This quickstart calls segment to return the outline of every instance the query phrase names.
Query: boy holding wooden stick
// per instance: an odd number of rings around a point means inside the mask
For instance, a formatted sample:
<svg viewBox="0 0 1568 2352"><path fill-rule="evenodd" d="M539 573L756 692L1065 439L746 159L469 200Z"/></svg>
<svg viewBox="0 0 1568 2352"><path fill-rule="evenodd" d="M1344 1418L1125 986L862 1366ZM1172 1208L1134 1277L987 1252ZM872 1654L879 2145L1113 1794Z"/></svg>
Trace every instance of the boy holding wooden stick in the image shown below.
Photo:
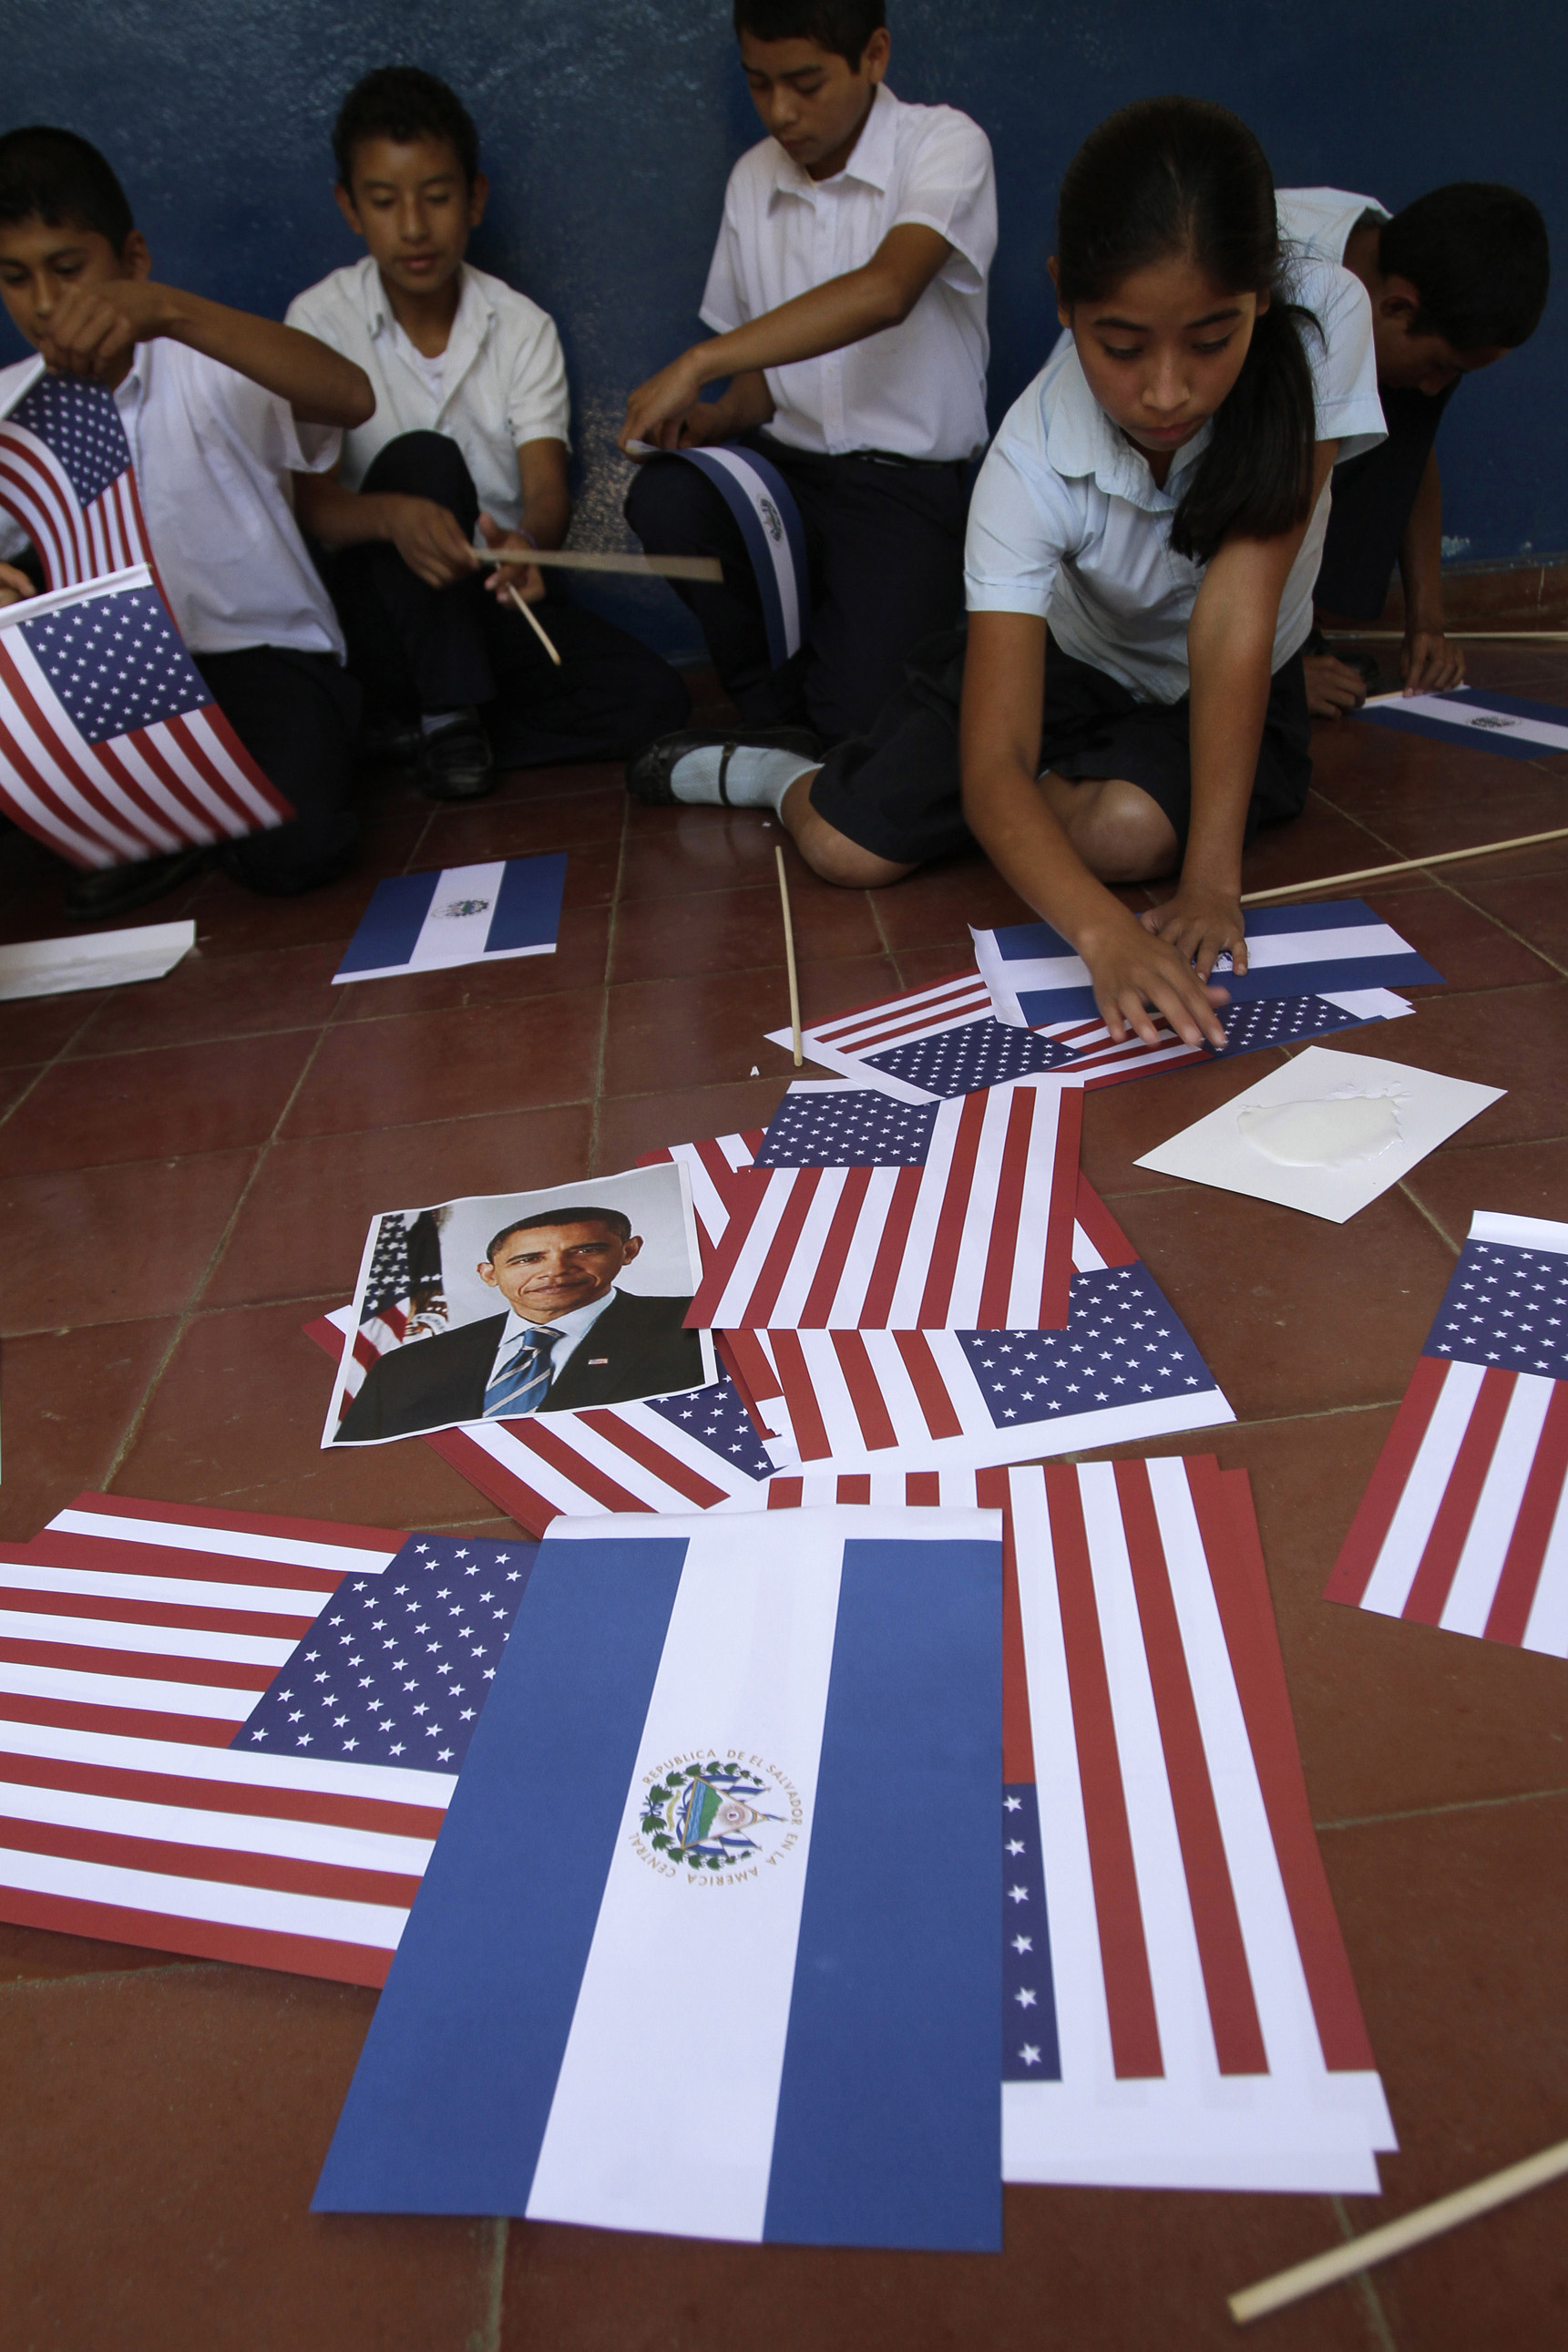
<svg viewBox="0 0 1568 2352"><path fill-rule="evenodd" d="M382 755L413 767L425 792L438 800L470 800L490 790L496 768L623 758L685 717L687 693L674 670L631 635L550 590L532 566L496 565L486 581L474 539L476 528L489 547L559 549L572 513L567 481L569 402L560 345L551 319L528 298L464 258L488 195L471 117L446 84L413 68L384 68L364 78L345 99L334 131L338 205L370 251L296 298L287 318L356 362L372 382L376 415L347 436L337 474L298 480L299 520L319 548ZM507 601L517 592L538 609L549 646Z"/></svg>

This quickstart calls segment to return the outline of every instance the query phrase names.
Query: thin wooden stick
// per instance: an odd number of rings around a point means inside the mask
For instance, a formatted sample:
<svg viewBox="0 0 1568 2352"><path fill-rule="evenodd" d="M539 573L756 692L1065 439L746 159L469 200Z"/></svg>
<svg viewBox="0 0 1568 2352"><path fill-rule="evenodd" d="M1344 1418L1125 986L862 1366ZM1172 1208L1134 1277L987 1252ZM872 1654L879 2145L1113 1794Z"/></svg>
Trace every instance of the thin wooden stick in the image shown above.
<svg viewBox="0 0 1568 2352"><path fill-rule="evenodd" d="M1443 635L1453 642L1516 642L1568 643L1568 631L1530 630L1444 630ZM1322 632L1326 643L1404 642L1405 631L1375 630L1339 630Z"/></svg>
<svg viewBox="0 0 1568 2352"><path fill-rule="evenodd" d="M717 583L723 583L722 566L718 559L679 555L652 556L628 551L601 552L576 550L475 549L476 559L482 564L529 564L590 572L649 576Z"/></svg>
<svg viewBox="0 0 1568 2352"><path fill-rule="evenodd" d="M1427 856L1406 859L1377 866L1338 874L1241 895L1240 905L1247 907L1385 877L1400 873L1416 871L1567 838L1568 826Z"/></svg>
<svg viewBox="0 0 1568 2352"><path fill-rule="evenodd" d="M512 584L508 583L506 590L507 599L523 616L534 632L552 663L559 668L562 666L560 655L550 637L530 606Z"/></svg>
<svg viewBox="0 0 1568 2352"><path fill-rule="evenodd" d="M792 1036L794 1066L800 1068L803 1062L802 1031L796 959L786 869L782 845L776 845L776 859L783 920Z"/></svg>
<svg viewBox="0 0 1568 2352"><path fill-rule="evenodd" d="M1243 2326L1459 2225L1568 2173L1567 2139L1370 2232L1227 2298L1236 2324Z"/></svg>

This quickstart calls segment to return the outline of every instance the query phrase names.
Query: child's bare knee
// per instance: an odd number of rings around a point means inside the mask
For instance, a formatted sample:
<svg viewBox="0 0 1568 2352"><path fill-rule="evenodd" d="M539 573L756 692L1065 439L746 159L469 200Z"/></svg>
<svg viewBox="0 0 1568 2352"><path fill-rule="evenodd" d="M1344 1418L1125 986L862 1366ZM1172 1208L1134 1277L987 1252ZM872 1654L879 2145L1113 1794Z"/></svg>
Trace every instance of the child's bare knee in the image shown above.
<svg viewBox="0 0 1568 2352"><path fill-rule="evenodd" d="M1147 793L1123 779L1108 779L1102 782L1069 827L1074 846L1098 878L1113 883L1130 883L1154 878L1169 871L1177 853L1177 838L1170 821Z"/></svg>

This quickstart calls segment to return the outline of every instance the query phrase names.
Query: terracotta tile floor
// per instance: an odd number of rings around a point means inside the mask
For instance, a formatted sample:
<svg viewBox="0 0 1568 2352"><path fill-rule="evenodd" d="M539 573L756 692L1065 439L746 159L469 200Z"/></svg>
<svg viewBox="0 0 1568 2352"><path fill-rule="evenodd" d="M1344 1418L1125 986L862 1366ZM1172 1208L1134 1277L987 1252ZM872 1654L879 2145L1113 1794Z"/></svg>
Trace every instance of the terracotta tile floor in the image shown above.
<svg viewBox="0 0 1568 2352"><path fill-rule="evenodd" d="M1311 1793L1355 1971L1403 2144L1380 2201L1010 2190L1005 2257L986 2261L705 2246L514 2224L310 2219L307 2201L372 2003L362 1991L0 1927L0 2346L4 2352L758 2352L842 2345L862 2352L1149 2352L1230 2343L1226 2292L1568 2132L1568 1665L1326 1605L1319 1596L1474 1207L1568 1215L1568 842L1377 889L1375 901L1448 976L1408 1024L1345 1044L1509 1087L1508 1097L1343 1230L1135 1171L1134 1155L1264 1073L1261 1056L1091 1096L1084 1157L1212 1362L1240 1420L1206 1443L1252 1474ZM329 1372L298 1326L349 1291L367 1217L392 1201L498 1189L522 1167L545 1181L620 1167L648 1147L762 1118L785 1084L788 1058L762 1038L787 1013L768 828L757 817L629 809L613 773L594 770L509 777L482 807L445 812L390 781L375 790L364 862L334 889L279 907L209 878L157 912L197 917L200 951L161 984L0 1010L0 1198L12 1246L3 1294L4 1535L24 1539L81 1487L398 1525L497 1527L487 1506L423 1446L329 1459L316 1446ZM1351 723L1321 729L1310 811L1255 851L1256 885L1568 823L1568 761L1527 765ZM1568 2189L1560 2187L1269 2324L1259 2344L1407 2352L1530 2352L1568 2341ZM571 854L557 957L333 992L328 979L379 874L557 846ZM818 1016L967 963L967 925L1022 911L977 856L874 898L828 890L790 862L807 1012ZM59 931L57 870L18 835L0 839L0 937ZM1551 655L1479 656L1477 680L1568 704L1568 666Z"/></svg>

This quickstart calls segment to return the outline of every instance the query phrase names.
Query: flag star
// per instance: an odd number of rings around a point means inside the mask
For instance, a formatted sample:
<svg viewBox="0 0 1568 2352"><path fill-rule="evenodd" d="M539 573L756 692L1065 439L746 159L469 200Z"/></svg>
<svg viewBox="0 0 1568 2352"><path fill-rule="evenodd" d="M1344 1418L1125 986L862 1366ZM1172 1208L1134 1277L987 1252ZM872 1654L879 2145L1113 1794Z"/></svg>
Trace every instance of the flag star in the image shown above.
<svg viewBox="0 0 1568 2352"><path fill-rule="evenodd" d="M1027 2065L1040 2063L1040 2051L1039 2046L1026 2043L1020 2047L1019 2054L1021 2063Z"/></svg>
<svg viewBox="0 0 1568 2352"><path fill-rule="evenodd" d="M1005 1809L1009 1811L1015 1811L1021 1809L1022 1800L1015 1795L1007 1795L1004 1800Z"/></svg>
<svg viewBox="0 0 1568 2352"><path fill-rule="evenodd" d="M1035 1990L1030 1988L1019 1988L1013 1997L1020 2007L1026 2008L1037 2005Z"/></svg>
<svg viewBox="0 0 1568 2352"><path fill-rule="evenodd" d="M1019 1934L1010 1939L1011 1946L1020 1956L1032 1951L1032 1937Z"/></svg>
<svg viewBox="0 0 1568 2352"><path fill-rule="evenodd" d="M1025 1853L1027 1849L1026 1843L1022 1841L1015 1839L1007 1842L1005 1850L1010 1856Z"/></svg>
<svg viewBox="0 0 1568 2352"><path fill-rule="evenodd" d="M1009 1898L1017 1904L1027 1902L1029 1895L1027 1888L1014 1885L1008 1889Z"/></svg>

